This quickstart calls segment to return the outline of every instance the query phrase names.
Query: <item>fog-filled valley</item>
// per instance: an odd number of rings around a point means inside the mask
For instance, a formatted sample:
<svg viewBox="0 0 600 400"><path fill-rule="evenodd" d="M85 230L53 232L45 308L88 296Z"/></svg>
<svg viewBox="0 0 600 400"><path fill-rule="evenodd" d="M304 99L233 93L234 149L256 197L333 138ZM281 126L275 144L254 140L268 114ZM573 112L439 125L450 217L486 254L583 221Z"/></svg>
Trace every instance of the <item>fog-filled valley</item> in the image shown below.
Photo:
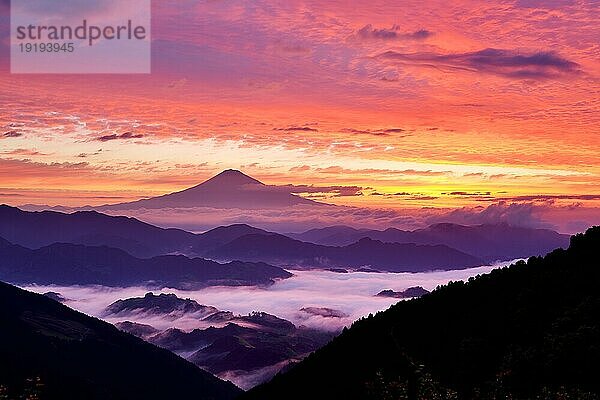
<svg viewBox="0 0 600 400"><path fill-rule="evenodd" d="M236 318L250 315L254 312L263 312L291 323L302 332L294 335L305 339L303 344L311 351L325 344L344 327L361 318L385 309L397 302L398 298L376 295L385 289L400 291L414 287L421 287L429 291L450 281L463 280L508 264L502 263L493 265L455 271L436 271L424 273L378 273L360 272L344 273L321 270L314 271L292 270L293 276L269 286L258 287L254 286L216 286L195 290L181 290L170 288L155 289L144 286L122 287L87 286L25 285L25 289L57 298L73 309L98 317L147 339L174 328L186 333L196 330L205 330L211 327L221 329L230 324L262 331L263 327L255 321ZM235 360L219 366L218 376L230 380L242 388L247 389L268 379L291 361L299 361L307 352L296 352L287 358L283 355L277 356L272 364L267 360L257 367L253 365L246 366L250 370L228 369L241 365ZM169 304L165 310L151 306L144 308L143 300L132 308L120 313L107 313L107 307L120 300L136 298L141 300L150 292L157 296L161 294L174 294L180 300L189 299L210 309L182 308L180 304ZM189 359L202 345L188 347L181 346L174 351ZM149 341L167 348L174 346L173 342L180 339L157 338ZM283 342L289 345L289 340L281 340L291 332L285 332L272 346L281 346ZM122 326L123 322L135 322L135 326ZM222 313L218 317L206 318L218 311ZM232 335L236 338L249 332L242 332ZM146 327L141 333L133 328ZM263 353L273 350L263 346ZM234 315L222 315L227 310ZM223 336L230 337L228 332L224 332ZM208 342L202 342L205 347Z"/></svg>

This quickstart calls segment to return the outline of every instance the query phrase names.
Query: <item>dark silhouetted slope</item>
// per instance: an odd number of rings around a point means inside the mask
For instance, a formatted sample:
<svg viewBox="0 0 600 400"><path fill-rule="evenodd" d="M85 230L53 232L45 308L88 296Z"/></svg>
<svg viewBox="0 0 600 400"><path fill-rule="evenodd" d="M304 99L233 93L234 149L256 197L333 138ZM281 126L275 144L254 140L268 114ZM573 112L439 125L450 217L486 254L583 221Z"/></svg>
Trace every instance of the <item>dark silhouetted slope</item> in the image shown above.
<svg viewBox="0 0 600 400"><path fill-rule="evenodd" d="M19 398L25 394L36 394L41 399L79 400L186 399L226 400L234 398L240 391L235 386L214 377L166 350L160 349L99 320L86 316L41 295L30 293L0 282L0 384L8 398Z"/></svg>
<svg viewBox="0 0 600 400"><path fill-rule="evenodd" d="M573 237L568 250L558 249L541 258L536 257L470 280L448 284L418 299L400 302L386 311L357 322L328 345L285 374L277 376L269 383L249 392L243 399L503 399L596 399L600 393L600 264L600 227L596 227Z"/></svg>

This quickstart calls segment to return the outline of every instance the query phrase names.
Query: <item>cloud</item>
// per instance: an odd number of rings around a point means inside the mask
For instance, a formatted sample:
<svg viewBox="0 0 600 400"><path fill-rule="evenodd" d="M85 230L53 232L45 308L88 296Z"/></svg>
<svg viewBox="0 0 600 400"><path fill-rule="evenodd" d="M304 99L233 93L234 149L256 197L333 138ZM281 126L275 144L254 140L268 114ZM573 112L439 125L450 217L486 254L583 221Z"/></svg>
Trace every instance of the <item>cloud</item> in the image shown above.
<svg viewBox="0 0 600 400"><path fill-rule="evenodd" d="M246 315L254 311L263 311L288 320L298 326L302 325L313 328L336 331L364 316L387 308L399 300L374 296L383 289L404 290L410 287L421 286L429 291L451 280L464 280L471 276L487 272L494 267L484 266L465 270L453 271L439 271L423 273L370 273L360 272L343 274L327 271L292 271L294 277L279 281L269 287L211 287L199 290L185 291L167 288L158 291L153 289L154 294L173 293L182 298L190 298L201 304L211 306L237 314ZM116 300L143 296L149 289L144 287L110 288L99 286L72 286L68 287L48 286L30 286L26 289L41 293L52 291L59 293L68 299L66 305L93 316L101 317L105 308ZM113 316L104 318L112 323L128 320L149 324L159 329L167 329L173 327L188 330L196 328L207 328L211 324L186 315L174 319L172 316L154 316L149 321L147 312L122 316Z"/></svg>
<svg viewBox="0 0 600 400"><path fill-rule="evenodd" d="M318 129L313 128L306 126L290 126L292 127L282 128L274 128L274 130L279 131L295 131L314 132L318 132Z"/></svg>
<svg viewBox="0 0 600 400"><path fill-rule="evenodd" d="M551 9L560 8L573 5L577 2L574 0L517 0L515 6L522 8L534 8Z"/></svg>
<svg viewBox="0 0 600 400"><path fill-rule="evenodd" d="M25 197L22 194L16 193L0 193L0 197Z"/></svg>
<svg viewBox="0 0 600 400"><path fill-rule="evenodd" d="M303 165L299 166L296 166L289 169L290 172L305 172L311 170L311 167L307 165Z"/></svg>
<svg viewBox="0 0 600 400"><path fill-rule="evenodd" d="M435 200L439 198L440 197L428 195L415 195L413 196L405 198L408 200L415 200L422 201Z"/></svg>
<svg viewBox="0 0 600 400"><path fill-rule="evenodd" d="M423 29L412 32L400 32L400 25L395 25L390 28L375 29L370 23L356 32L356 37L363 40L423 40L428 38L434 34L430 31Z"/></svg>
<svg viewBox="0 0 600 400"><path fill-rule="evenodd" d="M310 193L332 194L336 197L355 196L363 196L362 190L365 188L358 186L326 186L304 185L295 185L287 184L289 185L274 186L270 186L270 188L276 188L294 194L303 193L301 194Z"/></svg>
<svg viewBox="0 0 600 400"><path fill-rule="evenodd" d="M0 152L0 154L9 155L30 156L44 156L49 154L39 152L35 150L31 149L26 149L21 148L17 149Z"/></svg>
<svg viewBox="0 0 600 400"><path fill-rule="evenodd" d="M490 196L491 192L487 191L488 192L474 192L458 191L455 191L451 192L446 192L440 193L444 195L457 196L476 197L479 196Z"/></svg>
<svg viewBox="0 0 600 400"><path fill-rule="evenodd" d="M401 128L389 128L384 130L385 133L401 133L406 131L405 129Z"/></svg>
<svg viewBox="0 0 600 400"><path fill-rule="evenodd" d="M436 217L437 222L441 220L445 222L452 222L462 224L490 224L505 223L515 226L521 226L539 228L555 228L552 224L545 221L542 218L541 212L544 208L531 203L512 203L501 201L485 208L473 207L465 207L454 210L442 216Z"/></svg>
<svg viewBox="0 0 600 400"><path fill-rule="evenodd" d="M448 54L430 53L402 53L394 51L388 51L377 56L378 59L396 63L428 67L433 67L448 70L459 70L492 74L505 77L524 79L536 79L555 78L580 73L579 64L566 59L551 51L527 53L510 50L488 48L483 50L472 52Z"/></svg>
<svg viewBox="0 0 600 400"><path fill-rule="evenodd" d="M546 202L554 200L600 200L600 194L566 194L564 195L528 195L508 197L504 197L497 199L503 201L525 201Z"/></svg>
<svg viewBox="0 0 600 400"><path fill-rule="evenodd" d="M105 142L115 140L122 140L137 139L142 138L145 136L141 134L135 134L131 132L125 132L125 133L118 135L120 134L114 134L97 137L99 138L95 139L102 142Z"/></svg>
<svg viewBox="0 0 600 400"><path fill-rule="evenodd" d="M401 128L373 129L375 130L367 129L344 128L340 130L345 133L349 133L355 135L361 135L384 136L392 136L392 134L402 134L404 135L393 135L397 138L412 136L409 134L403 134L408 130Z"/></svg>
<svg viewBox="0 0 600 400"><path fill-rule="evenodd" d="M0 138L15 138L23 136L23 133L19 132L15 130L12 130L5 132Z"/></svg>

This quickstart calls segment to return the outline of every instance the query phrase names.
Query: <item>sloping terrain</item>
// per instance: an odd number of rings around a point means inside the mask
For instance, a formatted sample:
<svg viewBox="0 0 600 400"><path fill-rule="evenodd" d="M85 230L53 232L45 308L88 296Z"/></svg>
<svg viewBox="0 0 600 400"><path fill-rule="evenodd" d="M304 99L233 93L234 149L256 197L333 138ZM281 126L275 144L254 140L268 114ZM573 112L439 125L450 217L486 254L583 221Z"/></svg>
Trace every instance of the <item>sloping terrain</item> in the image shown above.
<svg viewBox="0 0 600 400"><path fill-rule="evenodd" d="M359 321L322 349L316 352L290 371L249 392L243 399L443 399L596 399L600 394L600 270L598 251L600 244L600 226L573 237L568 250L557 249L542 258L536 257L470 280L448 284L418 299L400 302L386 311Z"/></svg>
<svg viewBox="0 0 600 400"><path fill-rule="evenodd" d="M25 395L43 399L98 399L187 399L226 400L234 398L240 391L230 383L222 381L166 350L160 349L99 320L86 316L44 296L31 293L0 282L0 393L4 392L8 398L20 398Z"/></svg>

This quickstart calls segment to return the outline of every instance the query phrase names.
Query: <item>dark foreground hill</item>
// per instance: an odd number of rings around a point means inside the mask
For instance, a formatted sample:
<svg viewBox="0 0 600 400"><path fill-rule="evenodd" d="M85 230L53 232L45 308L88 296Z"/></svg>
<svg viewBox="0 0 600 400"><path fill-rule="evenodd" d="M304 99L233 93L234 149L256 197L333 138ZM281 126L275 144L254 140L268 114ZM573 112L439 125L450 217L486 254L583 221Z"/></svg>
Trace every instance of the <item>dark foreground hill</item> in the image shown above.
<svg viewBox="0 0 600 400"><path fill-rule="evenodd" d="M156 286L167 286L185 289L216 285L269 285L276 279L290 278L291 274L283 269L262 263L233 262L222 264L200 258L190 258L183 256L167 255L144 259L134 257L121 250L103 246L99 247L59 243L33 250L8 242L0 237L0 279L11 283L26 284L86 285L93 284L109 286L124 286L142 284L150 284Z"/></svg>
<svg viewBox="0 0 600 400"><path fill-rule="evenodd" d="M225 400L234 398L240 391L232 383L221 381L166 350L160 349L99 320L86 316L41 295L30 293L0 282L0 398L79 399L198 399Z"/></svg>
<svg viewBox="0 0 600 400"><path fill-rule="evenodd" d="M600 244L600 226L573 237L568 250L558 249L542 258L536 257L467 281L450 283L419 299L398 303L386 311L357 322L332 342L286 373L244 395L243 399L477 399L597 399L600 393L600 267L598 251Z"/></svg>

